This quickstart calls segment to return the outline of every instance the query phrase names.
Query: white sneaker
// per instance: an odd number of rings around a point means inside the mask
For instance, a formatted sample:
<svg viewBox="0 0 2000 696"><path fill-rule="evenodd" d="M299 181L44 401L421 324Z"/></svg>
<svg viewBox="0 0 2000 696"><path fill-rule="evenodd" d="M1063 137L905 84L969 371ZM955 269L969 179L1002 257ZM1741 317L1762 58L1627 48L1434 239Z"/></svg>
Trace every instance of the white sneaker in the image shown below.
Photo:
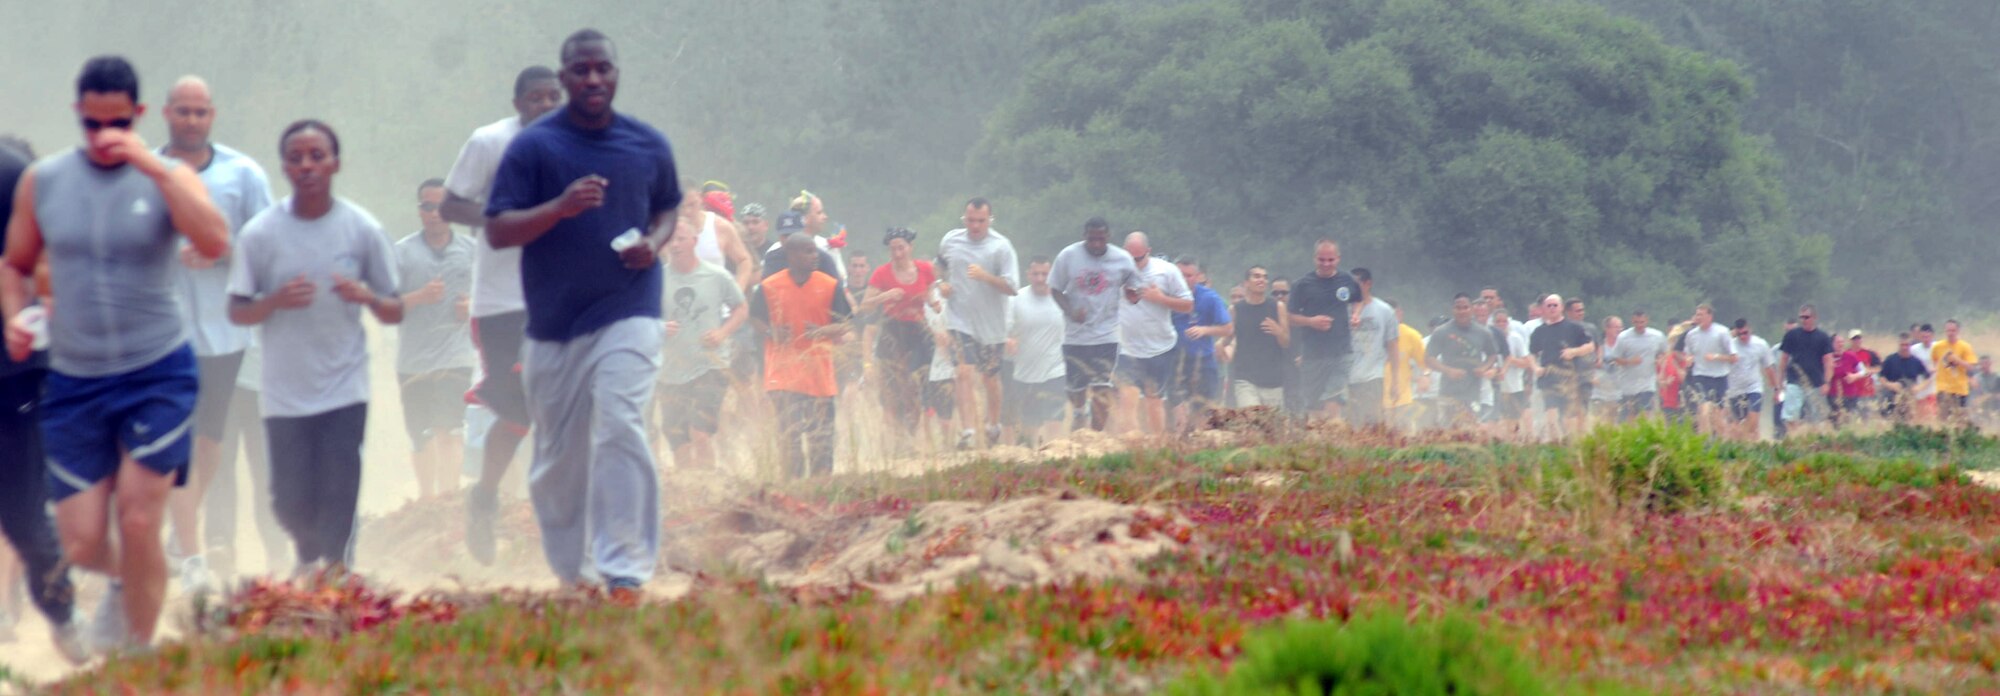
<svg viewBox="0 0 2000 696"><path fill-rule="evenodd" d="M199 594L211 592L216 588L219 578L208 568L203 555L193 555L182 560L180 568L180 582L184 591L190 594Z"/></svg>
<svg viewBox="0 0 2000 696"><path fill-rule="evenodd" d="M72 665L81 665L90 659L91 652L84 639L81 630L75 620L51 628L52 641L60 654Z"/></svg>
<svg viewBox="0 0 2000 696"><path fill-rule="evenodd" d="M125 647L130 641L130 630L124 606L122 584L113 582L99 606L90 628L88 642L92 651L99 654L106 654Z"/></svg>

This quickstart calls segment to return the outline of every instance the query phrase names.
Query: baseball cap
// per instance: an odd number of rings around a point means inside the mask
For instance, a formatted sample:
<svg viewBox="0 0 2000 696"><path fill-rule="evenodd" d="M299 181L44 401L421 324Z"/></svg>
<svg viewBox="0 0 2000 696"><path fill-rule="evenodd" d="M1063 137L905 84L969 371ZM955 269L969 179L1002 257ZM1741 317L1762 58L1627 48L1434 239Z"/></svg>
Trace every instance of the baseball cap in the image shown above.
<svg viewBox="0 0 2000 696"><path fill-rule="evenodd" d="M776 224L777 233L781 236L803 231L805 227L802 214L796 211L786 211L780 215Z"/></svg>
<svg viewBox="0 0 2000 696"><path fill-rule="evenodd" d="M1863 333L1860 329L1856 329L1849 332L1847 338L1850 340L1863 337Z"/></svg>

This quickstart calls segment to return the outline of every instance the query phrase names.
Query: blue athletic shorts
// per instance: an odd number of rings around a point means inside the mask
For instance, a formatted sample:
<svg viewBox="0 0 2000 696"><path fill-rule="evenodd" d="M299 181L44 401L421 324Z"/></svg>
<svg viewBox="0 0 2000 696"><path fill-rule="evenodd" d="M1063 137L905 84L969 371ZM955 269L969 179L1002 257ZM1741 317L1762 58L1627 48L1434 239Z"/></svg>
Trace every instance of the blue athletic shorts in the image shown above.
<svg viewBox="0 0 2000 696"><path fill-rule="evenodd" d="M200 379L193 350L185 345L157 362L134 371L105 377L82 378L70 377L52 371L46 378L42 423L52 499L59 501L115 475L125 454L153 471L174 476L176 486L184 484L190 460L195 411Z"/></svg>

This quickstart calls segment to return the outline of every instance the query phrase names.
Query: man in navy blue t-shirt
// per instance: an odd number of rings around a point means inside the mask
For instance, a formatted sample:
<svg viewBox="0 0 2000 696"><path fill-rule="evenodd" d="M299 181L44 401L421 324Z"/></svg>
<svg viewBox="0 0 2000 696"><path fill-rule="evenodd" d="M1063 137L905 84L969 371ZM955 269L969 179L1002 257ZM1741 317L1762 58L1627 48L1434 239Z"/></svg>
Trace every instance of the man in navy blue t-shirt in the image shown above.
<svg viewBox="0 0 2000 696"><path fill-rule="evenodd" d="M569 98L563 113L542 118L520 132L506 148L487 206L487 239L495 248L522 247L521 273L527 316L523 379L537 440L529 481L547 561L566 585L580 581L587 562L616 598L629 599L652 576L658 552L658 483L643 421L662 352L660 249L672 235L681 193L669 143L654 127L611 110L619 76L612 41L587 28L573 34L562 44L560 81Z"/></svg>

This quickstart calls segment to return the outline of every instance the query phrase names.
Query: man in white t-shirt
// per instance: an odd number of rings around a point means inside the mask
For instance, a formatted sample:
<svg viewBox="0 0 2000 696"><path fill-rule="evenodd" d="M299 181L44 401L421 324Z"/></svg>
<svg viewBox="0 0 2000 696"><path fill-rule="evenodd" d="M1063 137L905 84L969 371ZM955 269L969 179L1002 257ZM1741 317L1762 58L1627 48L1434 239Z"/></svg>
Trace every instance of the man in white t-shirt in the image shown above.
<svg viewBox="0 0 2000 696"><path fill-rule="evenodd" d="M1667 351L1669 343L1664 333L1650 327L1647 312L1637 311L1632 314L1632 326L1618 335L1616 342L1607 352L1607 359L1621 367L1616 379L1621 399L1620 420L1627 420L1659 412L1657 359Z"/></svg>
<svg viewBox="0 0 2000 696"><path fill-rule="evenodd" d="M992 205L982 197L968 201L961 219L965 227L948 232L939 243L940 292L949 298L946 317L953 336L956 368L956 400L961 428L958 446L963 449L972 446L976 426L984 418L986 439L990 445L1001 438L1000 415L1004 401L1000 365L1007 334L1006 324L1012 300L1020 287L1018 258L1010 240L990 227L993 219ZM982 388L986 394L983 403L977 396Z"/></svg>
<svg viewBox="0 0 2000 696"><path fill-rule="evenodd" d="M1173 263L1150 256L1151 249L1147 234L1135 231L1129 234L1124 245L1139 271L1139 302L1119 304L1120 343L1115 378L1121 394L1121 413L1132 418L1131 425L1152 435L1166 432L1165 397L1179 366L1178 342L1172 319L1172 312L1191 312L1194 306L1192 291L1181 272Z"/></svg>
<svg viewBox="0 0 2000 696"><path fill-rule="evenodd" d="M1352 424L1358 426L1376 425L1382 422L1387 365L1399 362L1400 325L1392 308L1373 293L1372 272L1364 268L1356 268L1350 273L1362 289L1361 308L1350 335L1352 346L1346 412Z"/></svg>
<svg viewBox="0 0 2000 696"><path fill-rule="evenodd" d="M1722 408L1728 389L1728 377L1737 358L1736 349L1729 330L1714 322L1712 307L1703 303L1695 310L1695 325L1684 334L1684 348L1693 363L1687 382L1689 392L1695 402L1687 405L1697 409L1698 421L1708 433L1718 435L1726 432Z"/></svg>
<svg viewBox="0 0 2000 696"><path fill-rule="evenodd" d="M1936 381L1932 379L1919 381L1913 396L1915 419L1920 423L1928 423L1934 420L1938 414ZM1916 328L1911 352L1923 366L1928 374L1934 376L1938 373L1934 357L1935 335L1934 328L1931 324L1925 323Z"/></svg>
<svg viewBox="0 0 2000 696"><path fill-rule="evenodd" d="M1732 345L1736 352L1736 360L1733 364L1728 378L1727 398L1731 420L1736 429L1736 436L1746 440L1756 440L1759 436L1759 425L1764 393L1778 384L1778 361L1775 353L1766 340L1754 335L1747 319L1738 318L1732 326Z"/></svg>
<svg viewBox="0 0 2000 696"><path fill-rule="evenodd" d="M485 204L506 147L523 128L561 105L563 93L554 71L540 65L525 69L516 77L513 104L517 114L477 129L464 145L446 180L446 195L439 212L446 221L471 227L477 240L468 310L474 342L479 352L480 378L472 393L501 421L489 428L482 449L483 460L479 480L467 493L467 544L476 561L490 564L496 554L493 527L498 505L497 489L531 423L519 368L527 321L520 271L521 248L496 249L484 238Z"/></svg>

